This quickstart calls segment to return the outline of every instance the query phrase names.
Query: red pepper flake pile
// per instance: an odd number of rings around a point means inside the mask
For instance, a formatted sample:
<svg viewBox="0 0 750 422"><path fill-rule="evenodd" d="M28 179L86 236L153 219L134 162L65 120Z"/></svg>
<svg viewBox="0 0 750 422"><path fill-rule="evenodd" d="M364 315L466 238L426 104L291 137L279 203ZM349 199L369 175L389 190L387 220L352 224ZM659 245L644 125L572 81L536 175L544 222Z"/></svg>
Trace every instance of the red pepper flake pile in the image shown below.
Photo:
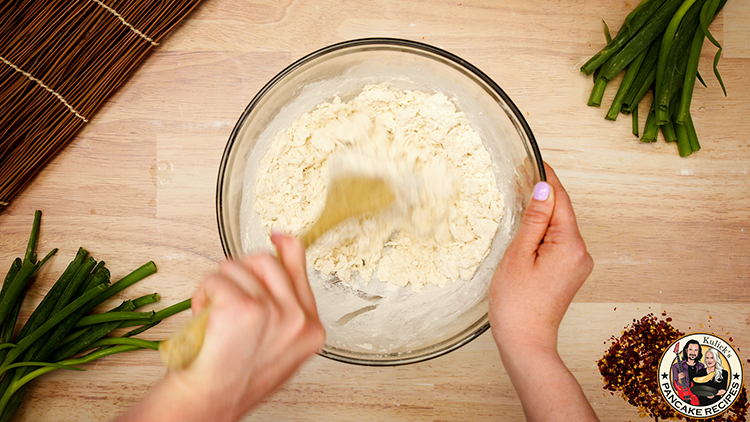
<svg viewBox="0 0 750 422"><path fill-rule="evenodd" d="M613 395L618 392L632 405L638 408L641 417L651 416L657 421L661 419L684 419L688 421L729 421L736 422L745 421L748 407L746 388L744 386L740 395L728 411L712 418L700 419L686 418L671 407L663 398L659 390L658 370L659 362L666 348L673 342L685 334L671 326L668 322L659 320L651 313L638 320L634 319L632 324L625 329L619 338L611 337L612 344L605 354L597 363L605 384L603 388Z"/></svg>

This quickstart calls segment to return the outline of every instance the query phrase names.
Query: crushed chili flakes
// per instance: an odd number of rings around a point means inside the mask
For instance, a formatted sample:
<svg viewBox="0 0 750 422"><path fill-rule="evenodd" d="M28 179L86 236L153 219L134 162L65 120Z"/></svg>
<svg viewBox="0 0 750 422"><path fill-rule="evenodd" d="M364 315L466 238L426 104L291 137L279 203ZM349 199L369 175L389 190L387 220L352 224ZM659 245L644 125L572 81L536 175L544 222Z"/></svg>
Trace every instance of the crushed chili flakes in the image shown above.
<svg viewBox="0 0 750 422"><path fill-rule="evenodd" d="M627 402L638 408L641 417L652 417L656 420L675 418L689 421L732 422L745 421L748 407L747 391L744 386L739 396L729 410L717 416L706 419L696 419L686 418L669 406L660 393L657 367L664 350L684 334L669 324L670 318L665 321L660 320L650 313L639 320L635 320L624 330L619 338L611 337L612 344L605 354L597 363L605 384L603 388L613 394L618 391Z"/></svg>

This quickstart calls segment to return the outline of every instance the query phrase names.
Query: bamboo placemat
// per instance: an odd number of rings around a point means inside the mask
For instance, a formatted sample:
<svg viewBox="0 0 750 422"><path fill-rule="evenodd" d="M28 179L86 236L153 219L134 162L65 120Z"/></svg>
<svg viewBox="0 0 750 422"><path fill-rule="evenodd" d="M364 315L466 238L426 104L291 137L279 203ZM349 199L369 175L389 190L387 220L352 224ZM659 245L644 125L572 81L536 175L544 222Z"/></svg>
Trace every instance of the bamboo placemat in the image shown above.
<svg viewBox="0 0 750 422"><path fill-rule="evenodd" d="M197 6L200 0L3 0L0 4L0 212L32 180L34 176L88 121L100 106L129 76L172 29Z"/></svg>

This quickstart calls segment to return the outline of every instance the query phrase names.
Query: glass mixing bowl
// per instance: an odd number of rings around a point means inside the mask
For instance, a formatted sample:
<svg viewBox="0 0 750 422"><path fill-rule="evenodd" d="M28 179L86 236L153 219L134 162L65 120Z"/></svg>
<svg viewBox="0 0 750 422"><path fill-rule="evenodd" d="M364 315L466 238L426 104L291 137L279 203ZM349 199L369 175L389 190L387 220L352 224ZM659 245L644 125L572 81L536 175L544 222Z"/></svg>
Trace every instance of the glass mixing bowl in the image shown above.
<svg viewBox="0 0 750 422"><path fill-rule="evenodd" d="M400 288L375 280L363 287L354 288L330 276L310 269L309 276L321 318L327 332L327 342L319 354L344 362L369 365L396 365L418 362L456 350L488 329L488 289L492 274L517 229L534 185L545 178L541 156L532 133L521 113L502 89L479 69L453 54L426 44L398 39L375 38L346 41L324 48L299 59L268 82L249 104L237 123L226 146L219 170L217 188L217 218L222 246L227 257L237 258L247 253L268 249L268 232L252 209L258 162L277 132L290 126L298 117L338 94L344 102L350 100L366 85L387 82L391 88L445 93L467 117L492 157L494 175L505 200L505 212L488 254L471 280L454 282L443 288L428 286L418 293L408 287Z"/></svg>

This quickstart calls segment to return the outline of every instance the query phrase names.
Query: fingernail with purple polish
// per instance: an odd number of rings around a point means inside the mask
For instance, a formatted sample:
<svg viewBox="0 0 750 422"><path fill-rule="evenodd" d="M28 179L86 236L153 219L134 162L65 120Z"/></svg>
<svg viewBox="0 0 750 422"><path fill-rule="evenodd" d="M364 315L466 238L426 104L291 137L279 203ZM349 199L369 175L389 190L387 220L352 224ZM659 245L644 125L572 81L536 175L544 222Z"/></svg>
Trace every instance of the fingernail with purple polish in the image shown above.
<svg viewBox="0 0 750 422"><path fill-rule="evenodd" d="M545 201L549 197L550 191L550 185L543 181L536 184L533 192L533 196L535 200L541 201Z"/></svg>

